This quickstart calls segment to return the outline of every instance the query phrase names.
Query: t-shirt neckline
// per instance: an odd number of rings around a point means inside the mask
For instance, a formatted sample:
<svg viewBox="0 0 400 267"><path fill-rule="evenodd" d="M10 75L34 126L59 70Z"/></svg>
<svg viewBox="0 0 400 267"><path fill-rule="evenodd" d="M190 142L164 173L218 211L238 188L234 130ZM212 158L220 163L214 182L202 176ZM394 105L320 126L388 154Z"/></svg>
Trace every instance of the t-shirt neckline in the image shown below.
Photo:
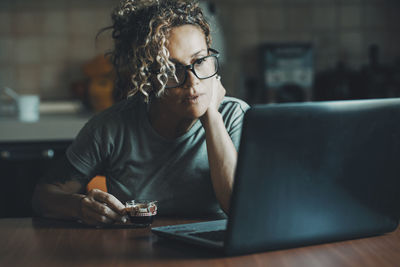
<svg viewBox="0 0 400 267"><path fill-rule="evenodd" d="M142 101L140 101L141 109L140 107L141 114L142 112L141 117L144 118L143 123L146 130L150 134L155 138L160 141L168 143L178 143L192 135L195 132L201 127L201 123L199 119L198 119L188 131L182 135L178 137L173 139L169 139L159 134L153 127L150 122L149 116L148 113L149 107L149 103L146 103Z"/></svg>

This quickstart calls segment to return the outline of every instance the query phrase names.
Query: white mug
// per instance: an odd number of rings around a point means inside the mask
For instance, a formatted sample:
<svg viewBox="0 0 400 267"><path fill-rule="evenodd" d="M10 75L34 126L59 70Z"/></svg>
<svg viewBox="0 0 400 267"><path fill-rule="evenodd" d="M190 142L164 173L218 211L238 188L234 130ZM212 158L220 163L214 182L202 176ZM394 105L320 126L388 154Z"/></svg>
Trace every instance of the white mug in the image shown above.
<svg viewBox="0 0 400 267"><path fill-rule="evenodd" d="M35 122L39 120L39 111L40 99L38 95L19 95L18 98L18 104L19 120L25 122Z"/></svg>

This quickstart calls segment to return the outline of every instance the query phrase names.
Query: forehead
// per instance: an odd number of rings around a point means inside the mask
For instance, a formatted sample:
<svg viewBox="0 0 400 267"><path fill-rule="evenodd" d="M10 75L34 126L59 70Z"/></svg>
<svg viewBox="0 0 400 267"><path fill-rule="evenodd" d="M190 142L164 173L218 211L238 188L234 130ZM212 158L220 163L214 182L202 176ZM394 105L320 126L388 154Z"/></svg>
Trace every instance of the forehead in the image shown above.
<svg viewBox="0 0 400 267"><path fill-rule="evenodd" d="M201 28L193 25L183 25L171 29L169 39L168 37L169 44L168 42L167 48L170 54L170 58L185 62L189 60L197 53L203 55L207 53L207 48L206 37Z"/></svg>

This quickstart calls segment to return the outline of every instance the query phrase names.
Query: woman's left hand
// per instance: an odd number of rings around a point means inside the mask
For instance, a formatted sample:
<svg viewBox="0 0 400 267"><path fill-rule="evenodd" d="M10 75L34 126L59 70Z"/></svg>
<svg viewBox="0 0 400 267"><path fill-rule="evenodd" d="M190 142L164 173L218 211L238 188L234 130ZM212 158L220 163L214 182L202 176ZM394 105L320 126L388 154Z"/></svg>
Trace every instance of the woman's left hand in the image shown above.
<svg viewBox="0 0 400 267"><path fill-rule="evenodd" d="M213 79L212 86L212 95L210 103L206 112L202 117L201 119L203 120L207 118L208 116L212 115L212 113L216 111L218 112L218 109L226 93L226 91L222 84L220 80L221 76L217 75L216 76L211 79Z"/></svg>
<svg viewBox="0 0 400 267"><path fill-rule="evenodd" d="M226 91L221 82L221 76L217 75L216 75L214 80L213 83L212 97L209 108L214 108L218 110L219 107L226 93Z"/></svg>

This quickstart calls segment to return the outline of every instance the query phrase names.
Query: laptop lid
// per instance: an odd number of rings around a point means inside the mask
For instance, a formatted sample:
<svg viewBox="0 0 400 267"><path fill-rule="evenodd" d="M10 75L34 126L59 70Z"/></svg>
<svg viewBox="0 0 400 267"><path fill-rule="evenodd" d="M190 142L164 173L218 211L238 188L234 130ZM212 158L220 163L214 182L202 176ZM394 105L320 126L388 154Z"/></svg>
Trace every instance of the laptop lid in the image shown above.
<svg viewBox="0 0 400 267"><path fill-rule="evenodd" d="M251 108L245 115L234 187L230 210L225 248L226 254L241 254L366 236L380 234L396 229L399 220L400 184L400 99L341 101L261 105Z"/></svg>

